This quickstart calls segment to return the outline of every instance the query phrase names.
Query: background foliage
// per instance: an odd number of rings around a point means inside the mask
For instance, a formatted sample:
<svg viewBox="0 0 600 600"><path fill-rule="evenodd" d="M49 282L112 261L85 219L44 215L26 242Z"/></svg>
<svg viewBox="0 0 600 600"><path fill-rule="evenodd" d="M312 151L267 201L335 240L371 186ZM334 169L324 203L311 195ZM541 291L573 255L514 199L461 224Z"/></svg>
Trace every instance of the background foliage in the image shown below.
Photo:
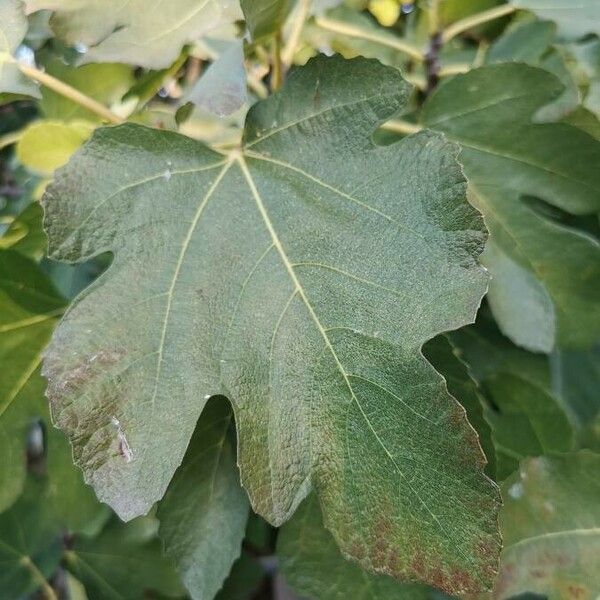
<svg viewBox="0 0 600 600"><path fill-rule="evenodd" d="M77 0L0 1L0 598L93 599L184 598L380 598L509 597L596 598L600 593L600 142L600 4L595 0L470 0L379 0L177 1L160 3ZM326 306L351 327L353 338L326 336L342 372L348 363L357 380L348 386L380 446L358 425L344 426L331 405L309 427L319 459L310 465L313 489L303 501L308 476L287 419L275 425L268 410L234 401L258 393L260 377L247 384L240 363L258 374L260 361L246 352L245 341L269 326L275 293L296 320L287 335L294 348L275 347L282 364L310 357ZM200 406L196 391L212 375L206 355L208 322L221 340L239 325L224 323L228 280L239 286L223 239L244 240L249 264L272 251L235 206L243 194L253 195L276 241L293 239L322 265L325 257L342 258L378 283L376 291L357 281L339 288L337 300L317 297L326 280L302 274L304 303L318 299L310 325L303 321L285 270L260 273L267 295L240 309L250 328L240 327L227 356L233 365ZM174 361L157 375L147 367L147 335L161 333L153 305L134 304L142 289L150 300L163 294L202 191L224 198L226 210L211 219L203 242L190 245L195 265L209 261L212 275L185 308L174 306L178 337L165 347ZM285 377L262 395L308 403L317 386L342 403L331 366L319 361L314 372L294 367L294 388ZM285 220L307 198L352 200L351 229L344 230L338 214L316 215L306 206L293 228ZM55 421L65 430L92 489L85 484L69 441L51 422L41 369L44 352ZM159 397L163 432L150 431L144 397ZM366 218L362 198L373 192L381 203L366 208L400 222L401 229ZM357 467L351 478L337 481L336 453L346 453ZM100 340L120 340L119 351L90 352ZM490 286L472 325L487 279L476 260L481 251ZM223 167L216 180L202 170L212 161ZM137 448L146 444L150 458L138 468ZM449 526L444 538L435 531L438 514ZM119 353L124 347L133 358L133 375ZM408 501L408 488L425 500L422 506ZM57 323L78 297L49 347ZM504 543L496 574L499 533ZM129 189L141 178L144 194ZM279 201L262 201L263 189Z"/></svg>

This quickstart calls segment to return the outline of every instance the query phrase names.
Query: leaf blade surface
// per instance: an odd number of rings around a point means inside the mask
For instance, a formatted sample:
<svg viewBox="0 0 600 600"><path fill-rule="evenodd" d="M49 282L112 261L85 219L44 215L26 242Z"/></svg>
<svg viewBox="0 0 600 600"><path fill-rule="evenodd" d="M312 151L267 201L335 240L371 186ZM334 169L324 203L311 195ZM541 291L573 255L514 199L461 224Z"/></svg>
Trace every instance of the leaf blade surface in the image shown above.
<svg viewBox="0 0 600 600"><path fill-rule="evenodd" d="M486 588L493 577L498 547L495 525L498 495L483 473L484 457L463 410L447 393L443 381L419 352L424 340L472 320L486 286L486 275L476 262L485 237L480 217L464 200L465 183L452 145L436 134L422 133L391 147L374 146L370 134L403 104L407 90L398 72L371 61L320 57L290 75L283 91L250 111L243 148L224 157L180 135L128 126L99 130L60 174L44 199L52 256L77 261L109 249L116 254L111 268L70 310L53 339L44 367L57 422L75 441L75 457L101 497L127 519L146 511L163 493L184 452L207 395L224 394L235 407L241 475L255 510L276 525L286 520L312 487L317 488L326 523L344 552L374 570L426 581L453 591ZM141 270L140 257L154 256Z"/></svg>

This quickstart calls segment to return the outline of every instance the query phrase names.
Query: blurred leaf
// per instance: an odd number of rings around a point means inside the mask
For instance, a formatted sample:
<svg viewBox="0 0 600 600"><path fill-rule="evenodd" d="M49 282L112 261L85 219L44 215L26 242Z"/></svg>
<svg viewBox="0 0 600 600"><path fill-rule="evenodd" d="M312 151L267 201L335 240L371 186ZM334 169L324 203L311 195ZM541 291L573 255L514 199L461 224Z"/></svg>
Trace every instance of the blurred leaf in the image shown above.
<svg viewBox="0 0 600 600"><path fill-rule="evenodd" d="M451 334L452 340L483 390L486 400L485 418L490 425L497 456L496 479L503 480L517 468L520 459L527 456L536 456L547 453L569 451L573 446L572 428L563 408L562 402L553 393L549 364L546 357L529 353L513 345L496 330L490 319L480 317L477 324Z"/></svg>
<svg viewBox="0 0 600 600"><path fill-rule="evenodd" d="M243 40L233 40L220 56L212 63L194 86L185 99L218 116L225 116L231 114L240 108L247 101L246 74L244 63Z"/></svg>
<svg viewBox="0 0 600 600"><path fill-rule="evenodd" d="M555 347L590 347L600 336L600 244L585 233L557 224L523 198L531 195L574 215L591 214L600 211L600 170L588 166L600 162L600 142L582 131L563 123L532 123L536 113L561 93L561 85L553 75L539 69L521 64L500 64L487 66L456 77L440 86L424 106L423 120L427 126L445 133L462 146L461 160L471 184L472 201L483 213L491 236L483 259L493 275L488 298L502 330L517 343L532 350L549 352Z"/></svg>
<svg viewBox="0 0 600 600"><path fill-rule="evenodd" d="M271 36L280 31L287 16L293 5L293 0L240 0L240 4L249 30L253 40L257 41Z"/></svg>
<svg viewBox="0 0 600 600"><path fill-rule="evenodd" d="M164 69L148 71L140 75L133 86L127 92L123 97L123 101L127 101L135 98L137 101L136 109L139 110L149 102L161 89L170 79L175 78L187 61L189 56L187 47L184 47L181 53L170 66Z"/></svg>
<svg viewBox="0 0 600 600"><path fill-rule="evenodd" d="M329 48L333 51L339 53L346 58L353 58L359 56L364 56L370 58L376 58L385 64L400 66L405 64L407 59L406 54L390 46L357 36L341 33L318 27L311 22L305 26L304 39L314 48ZM399 38L396 34L380 27L367 15L352 10L345 6L341 6L328 13L327 18L334 23L338 22L364 33L367 37L375 36L391 43L395 42Z"/></svg>
<svg viewBox="0 0 600 600"><path fill-rule="evenodd" d="M27 127L17 144L16 151L18 159L28 168L40 174L50 176L55 170L66 163L72 155L89 137L94 129L94 124L84 121L75 121L68 123L58 121L42 120L33 123Z"/></svg>
<svg viewBox="0 0 600 600"><path fill-rule="evenodd" d="M539 66L543 68L556 76L565 87L564 92L553 101L540 109L535 117L536 121L542 122L559 120L565 115L570 113L575 110L581 101L581 95L576 83L571 72L568 67L563 53L554 48L540 61Z"/></svg>
<svg viewBox="0 0 600 600"><path fill-rule="evenodd" d="M598 119L600 116L600 40L595 37L590 39L586 39L579 42L566 45L562 47L567 57L567 65L572 71L574 76L578 81L584 95L583 106L594 114Z"/></svg>
<svg viewBox="0 0 600 600"><path fill-rule="evenodd" d="M552 378L555 392L561 399L565 407L578 427L582 445L593 443L596 437L595 448L600 449L600 431L596 430L594 426L600 415L600 345L586 352L574 352L556 351L551 358L551 366Z"/></svg>
<svg viewBox="0 0 600 600"><path fill-rule="evenodd" d="M124 525L114 518L103 531L96 537L77 536L72 548L65 552L65 561L67 569L80 581L84 584L89 600L138 600L143 597L150 597L153 591L171 598L179 598L184 596L177 574L167 559L162 556L161 544L156 537L138 539L137 522Z"/></svg>
<svg viewBox="0 0 600 600"><path fill-rule="evenodd" d="M45 501L49 488L47 484L30 477L23 494L11 508L0 514L0 595L8 600L25 598L38 589L45 579L49 579L59 564L61 557L61 524L55 519L51 503Z"/></svg>
<svg viewBox="0 0 600 600"><path fill-rule="evenodd" d="M39 99L40 93L36 84L24 76L14 62L14 54L23 40L27 30L27 20L23 12L21 0L3 0L0 4L0 93L31 96ZM8 102L13 98L7 98Z"/></svg>
<svg viewBox="0 0 600 600"><path fill-rule="evenodd" d="M595 114L584 108L580 107L568 115L563 118L563 121L568 123L585 131L600 141L600 121Z"/></svg>
<svg viewBox="0 0 600 600"><path fill-rule="evenodd" d="M261 566L256 559L251 557L246 554L242 554L242 556L234 563L231 571L224 583L222 588L215 597L215 600L247 600L254 597L253 595L265 577L265 574Z"/></svg>
<svg viewBox="0 0 600 600"><path fill-rule="evenodd" d="M81 62L117 62L133 64L152 69L161 69L173 63L186 43L194 41L208 32L239 17L239 8L234 0L207 0L199 4L196 0L173 0L153 8L148 6L146 0L131 0L125 3L121 0L105 0L99 3L95 0L26 0L28 13L47 8L55 11L51 19L51 25L56 35L70 45L77 46L84 51Z"/></svg>
<svg viewBox="0 0 600 600"><path fill-rule="evenodd" d="M290 521L282 526L278 537L277 554L281 562L281 568L287 582L304 598L312 598L320 600L346 600L350 598L368 598L372 600L434 600L430 588L420 584L401 583L385 575L368 574L355 562L347 560L342 556L332 535L324 526L316 494L311 494L300 506Z"/></svg>
<svg viewBox="0 0 600 600"><path fill-rule="evenodd" d="M521 61L533 64L538 64L542 57L547 51L554 40L556 27L551 21L534 21L519 22L513 27L508 29L504 34L497 38L491 46L486 57L486 63L493 63L513 61L517 62Z"/></svg>
<svg viewBox="0 0 600 600"><path fill-rule="evenodd" d="M234 450L228 436L233 420L231 408L226 399L221 396L209 402L203 412L181 465L175 474L164 497L160 503L157 516L161 523L159 534L164 543L166 553L172 560L182 575L183 583L194 600L212 600L229 573L234 562L239 556L248 517L249 503L245 492L240 485Z"/></svg>
<svg viewBox="0 0 600 600"><path fill-rule="evenodd" d="M562 52L552 47L554 41L556 28L554 23L547 21L530 20L530 21L518 22L497 39L491 47L485 61L490 64L502 62L523 62L535 66L539 66L552 73L562 82L566 89L561 95L538 111L536 115L536 121L554 121L575 110L580 100L579 90L571 72L567 66Z"/></svg>
<svg viewBox="0 0 600 600"><path fill-rule="evenodd" d="M105 508L98 504L91 489L83 484L81 472L73 466L71 449L64 435L52 426L44 393L45 383L39 373L41 355L65 303L37 265L14 251L0 251L0 363L7 373L0 380L0 453L3 463L0 473L0 507L4 508L11 504L22 489L28 462L31 458L26 450L27 434L37 422L44 437L41 450L41 466L36 469L47 481L43 497L39 499L52 514L57 527L70 531L95 531L105 515Z"/></svg>
<svg viewBox="0 0 600 600"><path fill-rule="evenodd" d="M423 354L436 370L444 376L449 391L461 404L465 408L469 422L478 433L480 443L488 462L486 472L495 473L496 469L496 459L490 426L484 418L484 411L485 401L480 394L477 384L468 371L467 365L459 358L453 345L446 336L438 336L425 344L423 348Z"/></svg>
<svg viewBox="0 0 600 600"><path fill-rule="evenodd" d="M538 384L528 380L526 371L519 375L499 371L498 374L487 377L482 384L486 395L494 407L486 410L486 417L492 428L494 441L497 451L498 462L496 476L498 480L503 480L518 468L519 461L524 457L565 452L573 449L573 436L571 426L564 412L554 397Z"/></svg>
<svg viewBox="0 0 600 600"><path fill-rule="evenodd" d="M32 202L15 218L0 239L0 249L11 249L16 251L25 256L39 261L45 253L47 246L47 239L42 224L43 210L38 202Z"/></svg>
<svg viewBox="0 0 600 600"><path fill-rule="evenodd" d="M440 22L446 25L480 12L490 9L501 3L502 0L444 0L439 3Z"/></svg>
<svg viewBox="0 0 600 600"><path fill-rule="evenodd" d="M578 38L590 33L600 34L600 2L596 0L554 0L511 0L515 7L531 11L541 18L555 21L558 26L559 34L569 38Z"/></svg>
<svg viewBox="0 0 600 600"><path fill-rule="evenodd" d="M105 63L84 65L79 67L68 66L57 59L45 61L44 65L47 72L51 75L73 87L102 104L109 106L119 101L125 93L134 83L132 68L124 64ZM42 91L42 99L40 103L40 110L48 120L56 120L66 122L77 120L97 122L101 119L97 115L78 104L46 87Z"/></svg>
<svg viewBox="0 0 600 600"><path fill-rule="evenodd" d="M58 317L64 311L64 301L58 294L50 282L33 262L15 252L4 250L0 252L0 364L2 368L0 383L0 511L9 506L21 492L26 472L26 460L25 445L26 433L34 420L47 413L44 391L45 385L39 374L42 353L49 339Z"/></svg>
<svg viewBox="0 0 600 600"><path fill-rule="evenodd" d="M550 600L560 600L582 598L596 598L600 592L600 483L600 456L586 451L560 457L527 459L521 466L520 471L503 484L504 507L501 513L501 525L505 545L495 597L502 599L526 592L542 594Z"/></svg>

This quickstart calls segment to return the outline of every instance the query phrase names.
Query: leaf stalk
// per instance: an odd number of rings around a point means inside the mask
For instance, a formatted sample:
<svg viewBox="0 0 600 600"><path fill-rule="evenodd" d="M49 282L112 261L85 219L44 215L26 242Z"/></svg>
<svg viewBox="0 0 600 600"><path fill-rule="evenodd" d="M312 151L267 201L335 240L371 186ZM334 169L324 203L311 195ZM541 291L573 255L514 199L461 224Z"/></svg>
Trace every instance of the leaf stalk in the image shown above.
<svg viewBox="0 0 600 600"><path fill-rule="evenodd" d="M290 33L282 52L282 62L283 70L287 71L292 64L293 60L300 38L305 23L307 19L310 8L312 4L312 0L300 0L296 11L293 15Z"/></svg>
<svg viewBox="0 0 600 600"><path fill-rule="evenodd" d="M447 27L442 33L442 42L446 43L458 35L468 30L491 21L511 14L516 11L515 7L511 5L505 4L459 20Z"/></svg>
<svg viewBox="0 0 600 600"><path fill-rule="evenodd" d="M423 62L424 58L424 53L419 49L402 39L379 34L339 21L323 17L317 17L315 21L318 27L325 30L376 43L389 47L404 53L419 62Z"/></svg>
<svg viewBox="0 0 600 600"><path fill-rule="evenodd" d="M17 63L19 70L27 77L33 80L94 113L109 123L119 124L125 121L106 107L92 98L84 94L75 88L40 70L34 67L20 63Z"/></svg>
<svg viewBox="0 0 600 600"><path fill-rule="evenodd" d="M34 563L29 556L21 556L20 562L23 567L29 571L33 578L40 587L40 590L46 600L58 600L58 596L54 590L50 585L42 573Z"/></svg>
<svg viewBox="0 0 600 600"><path fill-rule="evenodd" d="M278 31L273 38L273 58L272 62L271 85L272 92L280 89L283 81L282 54L282 40L281 31Z"/></svg>

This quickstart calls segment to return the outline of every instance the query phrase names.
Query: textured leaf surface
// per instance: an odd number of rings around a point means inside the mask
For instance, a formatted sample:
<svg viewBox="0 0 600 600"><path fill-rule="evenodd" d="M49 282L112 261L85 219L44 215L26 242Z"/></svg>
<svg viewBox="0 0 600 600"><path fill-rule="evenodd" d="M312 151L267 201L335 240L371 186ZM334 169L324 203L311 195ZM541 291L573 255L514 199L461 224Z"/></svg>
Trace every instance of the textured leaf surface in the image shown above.
<svg viewBox="0 0 600 600"><path fill-rule="evenodd" d="M26 433L32 421L46 412L44 396L44 383L39 373L43 350L48 342L58 316L63 312L64 301L34 263L12 251L0 251L0 363L2 370L0 381L0 511L10 505L20 493L24 482L26 466L25 443Z"/></svg>
<svg viewBox="0 0 600 600"><path fill-rule="evenodd" d="M493 274L489 294L489 301L502 330L517 343L529 349L548 352L555 346L588 347L600 337L600 245L597 240L583 232L560 225L538 210L532 197L575 215L596 213L600 208L600 171L588 166L600 163L600 143L590 135L563 123L533 123L536 113L562 92L558 79L545 71L519 64L507 64L484 67L454 78L441 86L425 106L423 120L430 127L444 132L462 145L461 159L472 187L472 201L482 211L491 234L484 260Z"/></svg>
<svg viewBox="0 0 600 600"><path fill-rule="evenodd" d="M159 508L157 515L161 523L159 534L165 545L166 553L173 561L182 575L183 582L194 600L212 600L223 584L240 552L249 510L247 495L241 487L235 461L235 454L228 436L232 423L231 408L224 398L217 398L209 403L203 413L181 466L176 473Z"/></svg>
<svg viewBox="0 0 600 600"><path fill-rule="evenodd" d="M586 451L562 457L529 459L522 464L520 471L503 485L505 504L501 514L502 531L505 544L501 570L495 595L500 598L508 598L527 591L542 594L552 600L587 598L596 598L600 592L600 481L600 456Z"/></svg>
<svg viewBox="0 0 600 600"><path fill-rule="evenodd" d="M428 600L433 598L431 589L426 586L415 584L402 584L387 576L370 574L365 573L358 565L343 558L332 536L324 526L317 498L313 493L300 506L291 520L283 526L278 536L277 554L281 562L281 568L286 580L302 598L325 600L344 600L348 598L367 598L374 600L404 599L409 600Z"/></svg>
<svg viewBox="0 0 600 600"><path fill-rule="evenodd" d="M371 142L372 131L402 107L408 90L398 72L371 61L319 57L289 76L283 92L255 106L248 116L243 150L224 156L177 134L130 126L99 130L59 175L44 200L52 257L75 262L110 249L116 257L106 274L75 302L54 337L44 362L55 419L73 440L76 459L101 498L127 519L144 512L161 497L184 452L207 396L221 393L232 400L238 429L240 474L256 511L276 525L287 519L312 486L317 489L326 524L345 553L372 569L458 591L482 589L493 579L498 548L495 520L497 497L494 485L483 475L484 456L462 408L447 392L443 380L419 353L424 340L472 320L487 283L477 259L485 237L480 216L465 202L465 183L452 146L436 134L424 133L383 148Z"/></svg>
<svg viewBox="0 0 600 600"><path fill-rule="evenodd" d="M578 38L590 33L600 34L600 4L595 0L554 0L512 0L513 6L531 11L541 18L555 21L559 28L560 33L565 36Z"/></svg>
<svg viewBox="0 0 600 600"><path fill-rule="evenodd" d="M47 9L55 11L51 19L51 24L57 36L72 45L80 44L88 48L83 62L119 62L139 65L150 68L161 68L169 66L179 54L183 45L193 41L215 28L238 17L240 12L236 0L160 0L149 5L145 0L132 0L125 2L117 0L27 0L27 7L29 12Z"/></svg>

